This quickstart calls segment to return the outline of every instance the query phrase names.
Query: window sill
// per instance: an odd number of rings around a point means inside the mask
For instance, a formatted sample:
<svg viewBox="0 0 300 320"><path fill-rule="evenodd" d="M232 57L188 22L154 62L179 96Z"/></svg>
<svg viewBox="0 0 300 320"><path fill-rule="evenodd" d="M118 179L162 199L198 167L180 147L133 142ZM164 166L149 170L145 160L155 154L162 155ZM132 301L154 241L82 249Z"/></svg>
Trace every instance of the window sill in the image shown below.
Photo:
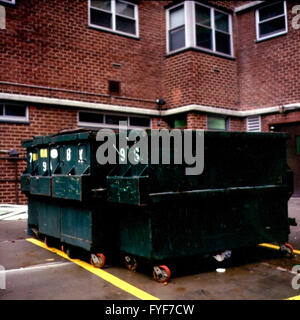
<svg viewBox="0 0 300 320"><path fill-rule="evenodd" d="M255 41L253 42L258 43L270 40L276 38L287 35L288 34L287 30L286 32L278 34L263 38L255 40Z"/></svg>
<svg viewBox="0 0 300 320"><path fill-rule="evenodd" d="M30 123L30 121L28 120L21 120L5 119L0 119L0 123L18 124L24 124L29 125Z"/></svg>
<svg viewBox="0 0 300 320"><path fill-rule="evenodd" d="M137 35L132 35L124 33L111 30L103 28L93 25L88 25L88 28L91 29L92 29L104 32L111 34L120 36L125 37L136 40L140 40L140 37L136 36Z"/></svg>
<svg viewBox="0 0 300 320"><path fill-rule="evenodd" d="M236 60L236 57L227 55L225 54L217 53L209 50L201 49L203 48L193 47L189 47L187 48L183 48L166 54L165 57L168 57L166 58L182 53L188 51L195 51L204 53L222 58L230 60Z"/></svg>

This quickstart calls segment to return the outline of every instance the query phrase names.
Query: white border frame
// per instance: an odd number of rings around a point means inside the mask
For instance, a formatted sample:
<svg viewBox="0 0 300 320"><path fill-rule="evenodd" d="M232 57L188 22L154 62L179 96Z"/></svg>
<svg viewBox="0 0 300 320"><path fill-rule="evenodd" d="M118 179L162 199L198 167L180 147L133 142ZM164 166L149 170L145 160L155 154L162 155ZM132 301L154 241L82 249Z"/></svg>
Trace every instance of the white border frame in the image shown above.
<svg viewBox="0 0 300 320"><path fill-rule="evenodd" d="M261 41L274 38L275 37L287 34L288 33L288 29L287 10L287 6L286 1L278 1L276 2L270 3L257 9L256 8L255 14L256 34L256 39L258 42ZM285 25L285 29L286 30L275 33L266 36L260 37L259 32L259 25L261 22L259 20L259 10L275 4L282 2L283 2L284 7ZM271 19L267 19L261 23L269 21L270 20L270 21L280 17L282 16L272 17Z"/></svg>
<svg viewBox="0 0 300 320"><path fill-rule="evenodd" d="M214 54L218 56L230 58L234 58L235 56L233 41L233 29L232 14L226 12L196 1L185 1L171 7L166 10L165 19L166 17L166 51L168 55L176 53L185 50L189 48L194 48L201 51ZM179 49L171 51L169 49L169 18L170 16L169 12L177 7L184 5L185 19L185 46ZM206 7L210 9L211 18L212 38L213 48L212 50L205 48L200 47L196 45L196 15L195 17L196 4ZM215 30L215 11L225 14L229 17L229 25L230 45L231 53L230 55L216 51Z"/></svg>
<svg viewBox="0 0 300 320"><path fill-rule="evenodd" d="M29 108L28 106L20 105L19 106L25 108L25 117L0 115L0 123L6 122L23 123L29 123ZM0 102L0 105L4 107L3 112L4 110L6 105L12 105L17 106L19 105L17 104L6 102Z"/></svg>
<svg viewBox="0 0 300 320"><path fill-rule="evenodd" d="M111 0L111 12L99 9L99 11L103 11L111 14L112 16L112 28L108 28L97 25L91 23L91 7L91 0L88 0L88 26L99 30L106 31L120 35L121 35L134 38L139 38L139 15L138 4L137 4L122 0L119 0L127 4L134 6L134 8L135 18L131 20L135 20L136 24L136 34L133 34L120 31L116 30L116 0ZM123 16L126 18L130 19L129 17ZM118 15L121 16L123 15Z"/></svg>

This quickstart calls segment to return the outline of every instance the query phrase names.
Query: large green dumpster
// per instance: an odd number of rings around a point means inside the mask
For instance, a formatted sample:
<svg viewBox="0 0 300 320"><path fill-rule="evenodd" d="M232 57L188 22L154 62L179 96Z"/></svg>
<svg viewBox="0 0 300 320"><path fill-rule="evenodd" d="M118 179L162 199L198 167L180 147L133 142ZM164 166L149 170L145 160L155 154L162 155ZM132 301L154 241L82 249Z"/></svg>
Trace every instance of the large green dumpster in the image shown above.
<svg viewBox="0 0 300 320"><path fill-rule="evenodd" d="M265 242L284 244L288 241L290 219L288 218L287 203L292 193L291 173L286 162L286 142L288 134L220 132L205 132L204 141L204 170L201 175L189 176L185 174L184 165L154 165L150 163L142 165L141 163L124 165L122 169L114 168L108 177L108 201L119 204L120 216L120 249L125 255L125 259L130 268L135 268L137 259L146 259L154 264L154 275L158 280L165 281L170 275L170 271L165 265L170 259L209 254L213 256L231 250L250 247ZM164 149L160 145L160 153ZM170 151L174 149L171 144Z"/></svg>

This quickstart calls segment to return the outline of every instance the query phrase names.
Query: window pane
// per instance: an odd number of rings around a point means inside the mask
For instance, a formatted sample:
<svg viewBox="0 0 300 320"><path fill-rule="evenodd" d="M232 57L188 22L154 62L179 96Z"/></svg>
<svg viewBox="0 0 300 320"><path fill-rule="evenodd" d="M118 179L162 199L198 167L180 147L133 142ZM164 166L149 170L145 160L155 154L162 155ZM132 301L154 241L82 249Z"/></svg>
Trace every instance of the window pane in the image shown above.
<svg viewBox="0 0 300 320"><path fill-rule="evenodd" d="M144 127L150 127L150 119L148 118L131 117L130 117L130 124L131 126Z"/></svg>
<svg viewBox="0 0 300 320"><path fill-rule="evenodd" d="M223 31L229 33L229 16L225 14L215 11L215 25L217 30Z"/></svg>
<svg viewBox="0 0 300 320"><path fill-rule="evenodd" d="M26 107L21 106L5 105L5 115L7 116L22 117L26 117Z"/></svg>
<svg viewBox="0 0 300 320"><path fill-rule="evenodd" d="M119 14L127 16L133 18L135 17L134 6L126 3L120 2L122 1L117 1L116 4L116 10L117 14Z"/></svg>
<svg viewBox="0 0 300 320"><path fill-rule="evenodd" d="M79 121L82 122L99 123L103 123L103 115L101 114L85 112L80 112L79 115Z"/></svg>
<svg viewBox="0 0 300 320"><path fill-rule="evenodd" d="M128 19L123 17L117 16L116 19L116 30L132 34L136 34L136 25L135 20Z"/></svg>
<svg viewBox="0 0 300 320"><path fill-rule="evenodd" d="M185 24L184 17L184 9L183 5L172 10L170 10L170 29L172 29L176 28Z"/></svg>
<svg viewBox="0 0 300 320"><path fill-rule="evenodd" d="M215 117L209 116L208 119L208 130L226 130L226 120L225 118Z"/></svg>
<svg viewBox="0 0 300 320"><path fill-rule="evenodd" d="M283 2L281 2L276 4L268 6L264 8L259 9L259 15L260 21L268 19L274 17L284 14L284 6Z"/></svg>
<svg viewBox="0 0 300 320"><path fill-rule="evenodd" d="M111 14L102 11L91 9L91 14L90 16L91 24L97 25L108 28L112 28L111 15Z"/></svg>
<svg viewBox="0 0 300 320"><path fill-rule="evenodd" d="M276 19L263 23L262 22L259 26L259 29L260 37L268 35L275 34L280 32L285 31L285 17L281 17L281 18Z"/></svg>
<svg viewBox="0 0 300 320"><path fill-rule="evenodd" d="M213 49L212 44L212 31L206 27L196 26L196 36L197 46L202 47L209 49Z"/></svg>
<svg viewBox="0 0 300 320"><path fill-rule="evenodd" d="M107 11L111 11L111 0L91 0L91 6L97 8L102 9Z"/></svg>
<svg viewBox="0 0 300 320"><path fill-rule="evenodd" d="M211 27L211 21L210 8L207 8L202 6L196 5L196 23L201 23L199 24L205 25Z"/></svg>
<svg viewBox="0 0 300 320"><path fill-rule="evenodd" d="M181 48L185 47L185 29L184 27L171 32L170 30L169 35L169 41L170 49L168 50L172 51Z"/></svg>
<svg viewBox="0 0 300 320"><path fill-rule="evenodd" d="M3 116L3 105L0 105L0 116Z"/></svg>
<svg viewBox="0 0 300 320"><path fill-rule="evenodd" d="M127 123L128 119L128 118L123 116L107 115L106 116L106 124L117 125L119 125L120 120L121 121L126 121Z"/></svg>
<svg viewBox="0 0 300 320"><path fill-rule="evenodd" d="M219 52L227 54L231 55L231 51L230 36L231 35L216 31L216 51Z"/></svg>
<svg viewBox="0 0 300 320"><path fill-rule="evenodd" d="M299 155L300 155L300 136L296 136L296 154Z"/></svg>

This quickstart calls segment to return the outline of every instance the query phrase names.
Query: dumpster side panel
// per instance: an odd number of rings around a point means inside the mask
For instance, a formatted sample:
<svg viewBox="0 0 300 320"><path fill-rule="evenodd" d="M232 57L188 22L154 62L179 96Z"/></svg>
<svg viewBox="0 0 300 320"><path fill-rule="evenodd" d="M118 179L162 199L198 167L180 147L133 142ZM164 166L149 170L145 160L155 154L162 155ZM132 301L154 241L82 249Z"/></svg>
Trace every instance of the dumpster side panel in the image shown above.
<svg viewBox="0 0 300 320"><path fill-rule="evenodd" d="M61 210L61 241L68 244L76 246L88 250L90 250L92 243L92 211L84 208L71 206L62 206Z"/></svg>
<svg viewBox="0 0 300 320"><path fill-rule="evenodd" d="M30 193L35 195L50 196L51 196L51 177L33 176L31 177L30 178Z"/></svg>
<svg viewBox="0 0 300 320"><path fill-rule="evenodd" d="M39 229L40 233L57 238L58 240L60 237L60 208L57 204L49 202L43 201L44 202L40 202L39 209L39 217L38 215L39 221Z"/></svg>
<svg viewBox="0 0 300 320"><path fill-rule="evenodd" d="M138 210L141 208L130 207L130 209L125 211L125 212L121 210L120 218L121 216L120 241L120 251L147 258L151 257L152 238L151 223L150 216L143 210Z"/></svg>
<svg viewBox="0 0 300 320"><path fill-rule="evenodd" d="M32 227L38 227L38 214L40 205L40 201L37 200L31 197L29 197L28 200L28 225Z"/></svg>

